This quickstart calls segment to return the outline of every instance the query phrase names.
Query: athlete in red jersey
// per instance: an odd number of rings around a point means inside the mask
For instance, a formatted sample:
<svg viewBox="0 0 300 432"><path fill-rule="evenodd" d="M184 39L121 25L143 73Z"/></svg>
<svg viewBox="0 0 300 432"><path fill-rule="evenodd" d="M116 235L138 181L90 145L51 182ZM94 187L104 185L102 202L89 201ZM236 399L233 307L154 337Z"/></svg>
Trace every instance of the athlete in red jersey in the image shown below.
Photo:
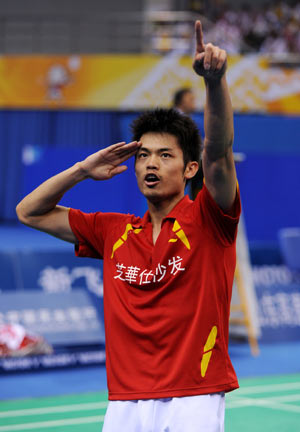
<svg viewBox="0 0 300 432"><path fill-rule="evenodd" d="M193 121L173 110L159 110L141 115L133 125L134 141L128 144L119 143L99 151L42 184L18 204L16 213L23 223L75 244L78 255L104 258L104 297L108 382L110 403L103 430L110 431L190 431L222 432L224 425L224 392L238 388L238 383L227 352L229 310L235 262L235 241L240 208L232 149L233 135L233 115L225 76L226 68L226 52L203 41L201 22L196 21L197 48L193 66L196 73L204 77L206 87L205 136L202 156L205 185L194 202L183 196L186 183L196 174L198 167L200 138ZM127 169L121 164L134 154L136 158L135 169L139 190L147 198L148 210L142 219L129 215L96 213L88 214L56 205L67 190L86 178L105 180Z"/></svg>

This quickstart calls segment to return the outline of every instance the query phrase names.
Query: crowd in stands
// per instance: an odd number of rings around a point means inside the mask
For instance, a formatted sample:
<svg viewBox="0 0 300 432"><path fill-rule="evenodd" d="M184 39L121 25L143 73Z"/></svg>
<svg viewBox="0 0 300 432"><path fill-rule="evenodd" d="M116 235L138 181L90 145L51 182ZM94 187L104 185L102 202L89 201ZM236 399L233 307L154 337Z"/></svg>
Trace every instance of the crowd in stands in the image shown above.
<svg viewBox="0 0 300 432"><path fill-rule="evenodd" d="M240 10L227 8L220 13L215 22L211 27L207 29L207 39L224 48L231 54L250 52L269 54L300 53L300 2L288 4L287 2L281 1L260 8L248 6L244 6Z"/></svg>
<svg viewBox="0 0 300 432"><path fill-rule="evenodd" d="M289 53L300 54L300 0L287 2L281 0L259 7L256 3L233 9L225 6L213 9L213 13L207 19L203 20L205 39L227 50L229 54L259 53L264 54L282 54ZM193 29L193 21L188 22L160 23L152 36L152 48L158 52L167 52L175 50L185 53L192 53Z"/></svg>

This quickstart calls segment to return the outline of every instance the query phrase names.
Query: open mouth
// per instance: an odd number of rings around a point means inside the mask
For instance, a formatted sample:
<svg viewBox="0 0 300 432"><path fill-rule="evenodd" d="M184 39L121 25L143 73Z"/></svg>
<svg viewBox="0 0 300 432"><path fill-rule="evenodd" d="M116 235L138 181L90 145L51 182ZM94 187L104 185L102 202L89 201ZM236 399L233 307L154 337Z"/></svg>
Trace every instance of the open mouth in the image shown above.
<svg viewBox="0 0 300 432"><path fill-rule="evenodd" d="M148 187L152 187L159 183L160 179L159 178L156 174L152 173L150 173L145 176L145 183Z"/></svg>

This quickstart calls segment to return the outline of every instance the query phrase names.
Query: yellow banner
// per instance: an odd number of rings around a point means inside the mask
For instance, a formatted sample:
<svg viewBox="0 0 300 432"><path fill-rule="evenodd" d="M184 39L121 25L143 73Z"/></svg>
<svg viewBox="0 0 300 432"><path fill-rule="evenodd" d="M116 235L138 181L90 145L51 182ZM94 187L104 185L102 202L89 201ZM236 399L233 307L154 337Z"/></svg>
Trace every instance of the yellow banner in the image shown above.
<svg viewBox="0 0 300 432"><path fill-rule="evenodd" d="M197 95L198 109L202 111L204 104L204 88L202 80L192 70L190 57L172 53L166 56L150 55L102 55L68 56L9 56L0 58L0 108L81 108L104 109L135 110L163 106L170 106L173 93L180 87L191 86ZM300 114L300 70L269 66L267 58L255 55L239 56L229 58L228 81L234 109L240 111Z"/></svg>

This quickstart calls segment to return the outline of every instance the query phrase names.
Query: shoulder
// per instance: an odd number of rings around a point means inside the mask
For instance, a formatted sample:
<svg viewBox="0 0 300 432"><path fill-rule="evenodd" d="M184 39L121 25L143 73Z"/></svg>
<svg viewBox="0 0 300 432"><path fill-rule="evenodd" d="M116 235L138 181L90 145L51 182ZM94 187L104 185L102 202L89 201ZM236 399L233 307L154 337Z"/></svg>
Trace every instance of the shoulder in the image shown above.
<svg viewBox="0 0 300 432"><path fill-rule="evenodd" d="M119 229L122 230L128 224L136 225L140 223L141 219L131 214L96 212L91 213L87 213L77 209L70 209L69 214L69 221L72 231L76 233L81 232L88 232L104 236L108 235L113 232Z"/></svg>
<svg viewBox="0 0 300 432"><path fill-rule="evenodd" d="M111 226L126 222L135 224L140 222L142 219L132 214L127 214L111 212L92 212L88 213L77 209L71 208L69 212L69 216L70 220L79 223L85 223L92 224L95 226L99 224L104 225L109 225Z"/></svg>
<svg viewBox="0 0 300 432"><path fill-rule="evenodd" d="M236 237L238 224L241 211L241 207L240 196L238 186L236 189L236 195L231 208L225 211L218 205L204 184L195 201L195 214L199 222L204 225L206 230L212 233L214 237L224 245L228 246L234 242Z"/></svg>
<svg viewBox="0 0 300 432"><path fill-rule="evenodd" d="M215 212L225 217L239 217L241 209L240 206L240 196L238 184L236 186L235 198L231 207L227 211L223 210L213 197L209 191L205 184L204 184L202 189L198 194L195 200L195 205L199 207L200 206Z"/></svg>

